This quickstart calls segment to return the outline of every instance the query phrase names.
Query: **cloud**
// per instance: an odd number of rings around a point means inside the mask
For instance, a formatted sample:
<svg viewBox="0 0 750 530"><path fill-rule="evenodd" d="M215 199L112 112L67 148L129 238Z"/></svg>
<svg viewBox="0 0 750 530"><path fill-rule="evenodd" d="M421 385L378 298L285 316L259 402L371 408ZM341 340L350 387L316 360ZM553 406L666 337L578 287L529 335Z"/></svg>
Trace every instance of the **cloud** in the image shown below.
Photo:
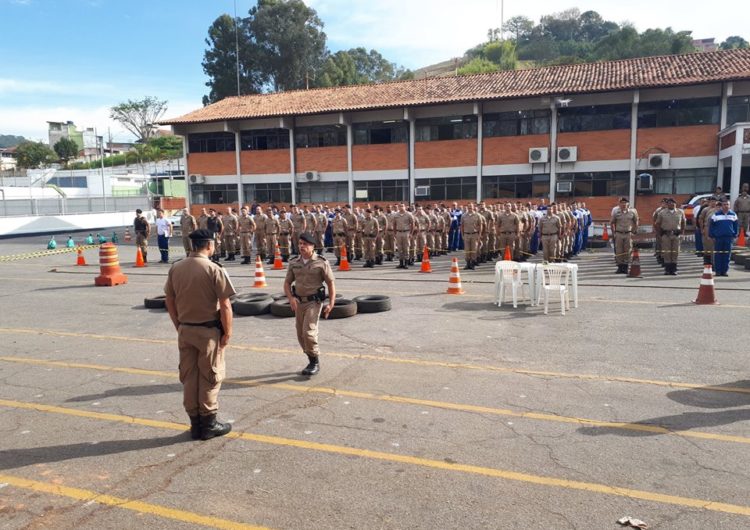
<svg viewBox="0 0 750 530"><path fill-rule="evenodd" d="M78 82L70 83L66 83L20 79L0 78L0 95L20 94L49 95L73 95L77 96L88 95L99 95L110 92L114 86L103 83L82 83Z"/></svg>

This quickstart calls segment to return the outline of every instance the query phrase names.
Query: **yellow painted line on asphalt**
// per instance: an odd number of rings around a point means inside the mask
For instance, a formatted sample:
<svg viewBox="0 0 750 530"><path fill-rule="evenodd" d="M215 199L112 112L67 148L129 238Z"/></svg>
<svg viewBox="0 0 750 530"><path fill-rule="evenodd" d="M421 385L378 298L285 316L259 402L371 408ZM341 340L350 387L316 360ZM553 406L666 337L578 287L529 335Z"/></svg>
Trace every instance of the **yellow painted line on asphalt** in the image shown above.
<svg viewBox="0 0 750 530"><path fill-rule="evenodd" d="M326 356L355 360L369 360L397 364L405 364L417 366L444 368L495 373L509 373L537 377L611 382L679 388L733 393L750 394L750 388L722 386L715 386L700 384L589 374L582 374L510 368L491 365L483 365L437 361L368 354L356 354L341 352L326 352ZM72 332L68 332L39 328L0 328L0 333L11 334L35 334L112 341L119 341L140 343L161 344L176 346L177 340L157 339ZM259 353L273 353L286 354L298 356L299 350L264 347L256 347L237 345L230 345L229 349Z"/></svg>
<svg viewBox="0 0 750 530"><path fill-rule="evenodd" d="M169 519L214 528L232 530L262 530L266 527L256 526L208 516L186 511L149 503L99 493L94 491L42 482L4 474L0 474L0 483L4 483L17 488L69 498L87 503L91 502L106 506L110 506L140 513L152 515L165 519Z"/></svg>
<svg viewBox="0 0 750 530"><path fill-rule="evenodd" d="M286 383L266 383L262 381L243 381L229 378L223 383L251 387L270 387L300 393L315 393L367 400L413 405L463 412L468 412L541 421L561 423L600 428L607 428L657 434L735 443L750 444L750 438L742 436L728 435L689 430L676 431L657 425L623 422L611 422L539 412L519 411L482 406L430 400L387 394L377 394L366 392L325 387L298 385ZM82 369L177 379L177 374L173 372L60 361L51 361L19 357L1 356L0 361L31 365L50 366L72 369Z"/></svg>
<svg viewBox="0 0 750 530"><path fill-rule="evenodd" d="M750 506L746 506L640 490L531 474L495 468L449 462L393 453L272 436L234 431L225 436L230 438L246 440L265 444L303 449L339 455L353 456L365 459L393 462L415 466L503 479L557 488L567 489L681 506L750 517ZM8 400L0 400L0 406L11 408L58 414L97 420L139 425L168 430L185 431L190 428L183 424L119 415Z"/></svg>

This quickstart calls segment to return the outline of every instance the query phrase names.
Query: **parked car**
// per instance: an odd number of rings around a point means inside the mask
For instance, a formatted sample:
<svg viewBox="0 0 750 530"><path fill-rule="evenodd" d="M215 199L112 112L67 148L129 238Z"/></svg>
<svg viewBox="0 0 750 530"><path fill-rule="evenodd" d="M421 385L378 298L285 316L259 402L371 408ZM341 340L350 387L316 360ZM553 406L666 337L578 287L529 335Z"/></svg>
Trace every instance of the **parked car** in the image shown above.
<svg viewBox="0 0 750 530"><path fill-rule="evenodd" d="M682 205L681 208L683 209L688 223L693 223L693 211L694 207L698 205L701 199L708 198L714 195L710 193L708 194L703 194L697 195L691 198L687 203Z"/></svg>
<svg viewBox="0 0 750 530"><path fill-rule="evenodd" d="M173 236L180 237L182 236L181 227L181 223L182 211L178 211L175 215L169 216L165 218L171 223L172 227L172 232Z"/></svg>

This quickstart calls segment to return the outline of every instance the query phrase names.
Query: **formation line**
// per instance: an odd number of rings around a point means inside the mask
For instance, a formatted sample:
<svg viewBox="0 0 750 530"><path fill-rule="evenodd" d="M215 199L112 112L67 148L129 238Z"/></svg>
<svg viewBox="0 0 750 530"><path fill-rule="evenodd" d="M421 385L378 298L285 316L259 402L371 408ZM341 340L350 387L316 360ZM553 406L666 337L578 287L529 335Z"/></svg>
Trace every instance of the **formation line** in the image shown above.
<svg viewBox="0 0 750 530"><path fill-rule="evenodd" d="M110 506L163 518L220 529L235 530L262 530L266 528L208 516L154 504L103 494L88 490L37 481L9 475L0 474L0 482L5 483L17 488L64 497L86 502L94 502L101 505Z"/></svg>
<svg viewBox="0 0 750 530"><path fill-rule="evenodd" d="M750 444L750 438L742 436L728 435L690 430L674 431L658 425L624 422L610 422L538 412L519 411L482 406L421 399L404 396L381 394L325 387L297 385L285 383L265 383L261 381L244 381L229 378L223 383L251 387L270 387L300 393L317 393L359 399L421 406L449 410L561 423L592 427L617 429L663 435L671 435L683 437L735 443ZM0 357L1 361L35 365L60 367L68 369L84 369L177 379L177 375L173 372L90 364L40 360L28 358L12 357Z"/></svg>
<svg viewBox="0 0 750 530"><path fill-rule="evenodd" d="M233 431L226 435L227 437L278 446L282 446L340 455L353 456L364 459L394 462L414 466L496 478L557 488L635 499L750 517L750 506L746 506L620 487L603 484L571 480L466 464L454 463L393 453L272 436ZM186 425L169 422L152 420L141 418L8 400L0 400L0 406L114 422L139 425L168 430L185 431L190 428Z"/></svg>
<svg viewBox="0 0 750 530"><path fill-rule="evenodd" d="M497 373L509 373L535 377L613 382L707 391L750 394L750 388L706 385L702 384L613 376L590 374L582 374L510 368L500 366L438 361L379 355L338 352L326 352L326 356L355 360L369 360L390 363ZM134 337L105 335L62 331L39 328L0 328L0 334L34 334L67 337L84 338L99 340L157 344L176 346L176 339L153 339ZM286 354L298 356L300 351L289 349L235 345L230 345L229 349L259 353L271 353Z"/></svg>

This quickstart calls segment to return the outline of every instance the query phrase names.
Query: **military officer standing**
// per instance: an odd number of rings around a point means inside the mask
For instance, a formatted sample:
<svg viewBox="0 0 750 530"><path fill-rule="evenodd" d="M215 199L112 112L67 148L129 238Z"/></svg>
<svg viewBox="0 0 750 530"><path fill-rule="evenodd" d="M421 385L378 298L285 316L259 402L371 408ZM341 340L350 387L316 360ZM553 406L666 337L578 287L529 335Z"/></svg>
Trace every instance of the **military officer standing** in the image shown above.
<svg viewBox="0 0 750 530"><path fill-rule="evenodd" d="M147 263L148 240L151 228L149 222L142 214L142 209L136 209L136 216L134 220L134 231L136 238L136 246L141 249L141 252L144 263Z"/></svg>
<svg viewBox="0 0 750 530"><path fill-rule="evenodd" d="M362 267L369 268L374 268L375 262L376 239L379 231L379 226L378 221L372 216L372 210L368 208L365 211L365 215L361 225L363 239L365 263Z"/></svg>
<svg viewBox="0 0 750 530"><path fill-rule="evenodd" d="M192 243L189 238L189 234L198 229L196 218L190 214L188 208L183 208L180 220L182 240L183 245L186 255L189 255L192 250Z"/></svg>
<svg viewBox="0 0 750 530"><path fill-rule="evenodd" d="M657 233L661 235L661 253L663 260L665 271L664 275L677 275L677 264L680 246L680 237L684 232L686 224L686 219L683 210L676 208L676 204L674 198L668 198L666 203L668 207L660 209L655 222L655 229Z"/></svg>
<svg viewBox="0 0 750 530"><path fill-rule="evenodd" d="M637 232L639 221L637 210L629 207L629 200L623 196L619 202L619 206L612 215L610 222L614 233L615 249L615 258L618 268L616 273L621 274L627 274L632 250L632 236Z"/></svg>
<svg viewBox="0 0 750 530"><path fill-rule="evenodd" d="M225 261L235 261L235 257L237 253L237 234L239 227L238 218L231 207L228 207L227 214L223 219L224 225L223 243L227 254Z"/></svg>
<svg viewBox="0 0 750 530"><path fill-rule="evenodd" d="M291 210L291 214L290 219L292 223L296 234L301 234L307 231L307 222L305 216L299 209L296 205L292 205ZM297 247L297 243L296 239L291 239L291 254L297 255L299 252Z"/></svg>
<svg viewBox="0 0 750 530"><path fill-rule="evenodd" d="M315 239L311 233L304 233L299 236L298 242L300 255L290 261L284 284L284 291L295 314L295 321L298 341L304 352L308 357L309 363L302 371L302 375L316 375L319 371L318 324L323 302L326 298L324 283L328 289L328 303L323 311L324 317L328 317L335 304L336 293L333 272L327 260L314 252Z"/></svg>
<svg viewBox="0 0 750 530"><path fill-rule="evenodd" d="M283 215L279 220L279 245L283 263L288 261L290 254L290 246L295 234L295 227L291 219Z"/></svg>
<svg viewBox="0 0 750 530"><path fill-rule="evenodd" d="M409 239L411 234L416 228L416 221L411 213L407 211L403 203L399 205L399 211L393 215L393 229L399 256L399 265L395 268L402 269L408 269L409 261L410 244Z"/></svg>
<svg viewBox="0 0 750 530"><path fill-rule="evenodd" d="M165 303L170 317L178 335L179 361L179 377L183 387L183 404L191 423L191 438L205 440L226 434L231 431L231 424L217 421L218 396L222 381L225 377L225 363L224 350L232 335L233 314L230 299L236 292L225 270L207 259L215 253L214 234L207 230L198 230L189 234L194 246L194 252L185 259L177 262L170 268L164 290L166 295Z"/></svg>
<svg viewBox="0 0 750 530"><path fill-rule="evenodd" d="M556 214L556 203L551 203L546 211L546 215L540 217L538 223L541 237L543 252L543 261L549 263L557 261L557 253L560 239L562 236L563 228L561 220Z"/></svg>
<svg viewBox="0 0 750 530"><path fill-rule="evenodd" d="M499 255L504 257L505 247L509 248L511 257L517 257L518 241L522 227L519 216L511 211L512 207L510 203L505 203L502 212L497 215L496 220L497 248Z"/></svg>
<svg viewBox="0 0 750 530"><path fill-rule="evenodd" d="M324 242L325 234L327 230L329 221L328 222L328 217L321 206L318 206L315 210L315 230L314 234L316 239L316 251L320 254L322 254L324 249Z"/></svg>
<svg viewBox="0 0 750 530"><path fill-rule="evenodd" d="M256 226L255 235L255 240L256 252L261 256L261 260L265 261L266 257L266 224L267 216L263 213L262 209L259 205L255 210L254 221Z"/></svg>
<svg viewBox="0 0 750 530"><path fill-rule="evenodd" d="M238 219L240 238L240 252L243 259L241 264L249 264L251 259L252 243L253 234L256 228L255 222L249 214L249 210L247 206L243 206L240 211L240 215Z"/></svg>
<svg viewBox="0 0 750 530"><path fill-rule="evenodd" d="M267 264L273 264L276 245L278 244L278 237L280 230L279 219L274 216L273 210L269 206L265 220L266 254L268 258Z"/></svg>
<svg viewBox="0 0 750 530"><path fill-rule="evenodd" d="M742 190L734 203L734 212L738 215L739 229L742 233L747 233L750 222L750 195L748 192L750 184L744 183L742 186ZM750 237L746 241L746 246L750 246Z"/></svg>
<svg viewBox="0 0 750 530"><path fill-rule="evenodd" d="M660 203L660 204L653 213L652 218L654 225L655 240L654 249L656 259L659 264L664 265L664 257L662 252L661 243L662 245L661 238L662 234L660 232L657 222L658 217L661 211L667 208L667 198L663 198ZM666 267L665 269L665 275L667 272Z"/></svg>
<svg viewBox="0 0 750 530"><path fill-rule="evenodd" d="M711 196L708 201L708 205L701 208L698 219L698 223L702 232L703 252L704 264L714 264L715 252L715 240L709 236L709 222L712 215L720 208L717 206L718 198L715 196Z"/></svg>
<svg viewBox="0 0 750 530"><path fill-rule="evenodd" d="M351 211L351 207L348 204L343 206L342 218L347 222L347 235L346 239L347 255L350 260L355 256L355 251L354 246L359 224L357 216Z"/></svg>
<svg viewBox="0 0 750 530"><path fill-rule="evenodd" d="M484 217L475 211L475 205L472 203L468 203L468 211L461 216L461 233L463 238L466 264L464 270L474 270L478 262L478 250L481 236L483 232Z"/></svg>
<svg viewBox="0 0 750 530"><path fill-rule="evenodd" d="M209 217L206 208L202 208L201 211L201 215L197 218L198 228L199 229L207 229L208 217Z"/></svg>
<svg viewBox="0 0 750 530"><path fill-rule="evenodd" d="M382 264L384 255L384 241L389 228L388 223L388 218L382 208L376 205L375 208L375 214L374 216L378 223L378 234L376 239L375 262L378 266Z"/></svg>
<svg viewBox="0 0 750 530"><path fill-rule="evenodd" d="M341 215L341 211L337 208L335 211L335 216L331 222L332 228L332 233L334 241L334 253L337 259L336 266L339 266L341 262L341 253L342 247L346 244L347 232L347 222Z"/></svg>

